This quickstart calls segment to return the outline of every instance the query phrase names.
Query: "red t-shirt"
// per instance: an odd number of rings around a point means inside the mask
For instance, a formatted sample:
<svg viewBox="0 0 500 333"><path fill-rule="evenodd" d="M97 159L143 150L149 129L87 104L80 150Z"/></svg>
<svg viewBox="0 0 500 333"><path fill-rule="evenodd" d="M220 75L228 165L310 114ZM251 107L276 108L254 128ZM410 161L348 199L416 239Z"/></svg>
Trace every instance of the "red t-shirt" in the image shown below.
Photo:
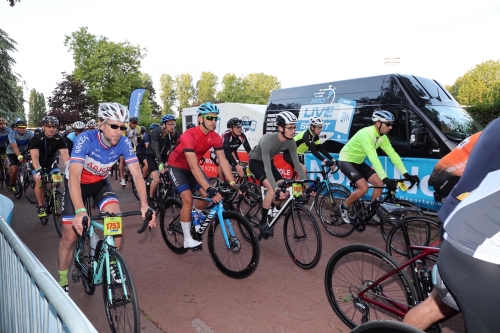
<svg viewBox="0 0 500 333"><path fill-rule="evenodd" d="M181 135L176 146L170 154L168 160L168 165L179 168L189 170L190 168L184 153L187 152L195 152L198 162L208 150L213 147L215 151L223 149L223 144L220 136L216 132L212 131L205 135L202 131L199 126L187 130Z"/></svg>

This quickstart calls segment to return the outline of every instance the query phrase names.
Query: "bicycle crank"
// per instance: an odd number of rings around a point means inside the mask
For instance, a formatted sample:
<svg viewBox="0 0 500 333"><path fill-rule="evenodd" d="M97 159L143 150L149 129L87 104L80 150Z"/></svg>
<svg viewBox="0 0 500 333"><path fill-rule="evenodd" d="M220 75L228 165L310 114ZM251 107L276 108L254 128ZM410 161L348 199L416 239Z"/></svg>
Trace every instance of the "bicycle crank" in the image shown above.
<svg viewBox="0 0 500 333"><path fill-rule="evenodd" d="M352 223L356 231L361 232L365 230L366 228L366 223L363 218L359 217L355 217L357 218L353 219Z"/></svg>

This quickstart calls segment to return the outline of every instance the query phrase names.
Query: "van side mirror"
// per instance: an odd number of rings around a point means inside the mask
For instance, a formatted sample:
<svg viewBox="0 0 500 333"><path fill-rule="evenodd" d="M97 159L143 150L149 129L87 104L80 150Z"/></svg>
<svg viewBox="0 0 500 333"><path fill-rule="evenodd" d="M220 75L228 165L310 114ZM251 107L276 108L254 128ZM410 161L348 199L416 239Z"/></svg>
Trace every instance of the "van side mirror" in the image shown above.
<svg viewBox="0 0 500 333"><path fill-rule="evenodd" d="M421 148L426 146L427 142L428 132L425 128L417 127L412 130L410 138L410 147L413 148Z"/></svg>

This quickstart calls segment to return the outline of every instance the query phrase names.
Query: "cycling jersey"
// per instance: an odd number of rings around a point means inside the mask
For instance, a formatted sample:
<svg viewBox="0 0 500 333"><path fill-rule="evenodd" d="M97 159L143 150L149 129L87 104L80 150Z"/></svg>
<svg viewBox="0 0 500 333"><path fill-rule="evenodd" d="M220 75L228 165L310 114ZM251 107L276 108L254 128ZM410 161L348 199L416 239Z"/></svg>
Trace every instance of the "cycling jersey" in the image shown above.
<svg viewBox="0 0 500 333"><path fill-rule="evenodd" d="M233 153L239 156L237 152L239 147L243 144L243 146L248 153L252 150L247 139L244 132L237 136L232 134L231 130L228 130L221 134L221 138L223 142L223 147L225 156L231 166L236 166L238 163L234 157ZM215 153L212 148L211 154L211 158L215 164L216 157Z"/></svg>
<svg viewBox="0 0 500 333"><path fill-rule="evenodd" d="M333 160L333 158L323 147L319 138L319 135L315 135L312 130L308 129L298 134L294 137L297 147L297 154L304 154L308 150L318 159L322 162L325 158L329 160ZM283 152L284 154L285 161L289 162L289 151L287 150Z"/></svg>
<svg viewBox="0 0 500 333"><path fill-rule="evenodd" d="M149 134L145 134L144 137L138 138L138 142L136 146L136 153L139 154L146 154L146 150L145 141L146 135L150 135Z"/></svg>
<svg viewBox="0 0 500 333"><path fill-rule="evenodd" d="M179 139L177 144L170 154L168 161L169 166L173 166L181 169L190 170L189 164L184 154L186 152L195 152L198 162L208 150L213 147L215 151L224 149L221 138L216 132L211 131L207 134L204 134L199 126L196 127L186 130Z"/></svg>
<svg viewBox="0 0 500 333"><path fill-rule="evenodd" d="M7 127L6 128L2 130L0 128L0 147L6 147L8 143L8 136L11 131L11 129Z"/></svg>
<svg viewBox="0 0 500 333"><path fill-rule="evenodd" d="M373 168L380 178L381 179L387 178L387 174L383 168L376 151L379 147L384 151L401 174L408 173L400 157L395 151L386 135L381 136L374 125L359 130L344 146L341 150L339 156L339 160L356 164L362 164L367 156Z"/></svg>
<svg viewBox="0 0 500 333"><path fill-rule="evenodd" d="M99 130L90 130L79 135L76 139L71 158L69 163L79 163L84 165L81 177L81 184L87 184L96 183L104 179L113 165L122 155L127 165L132 163L139 162L133 150L132 144L129 139L122 136L115 146L108 147L102 142L101 135Z"/></svg>
<svg viewBox="0 0 500 333"><path fill-rule="evenodd" d="M122 135L126 137L131 141L134 146L137 145L137 137L140 129L137 125L134 129L130 128L129 124L126 125L127 129L124 131L123 131Z"/></svg>
<svg viewBox="0 0 500 333"><path fill-rule="evenodd" d="M458 146L445 156L437 162L434 168L434 171L439 170L443 170L447 172L452 175L461 177L464 171L468 159L471 152L482 132L478 132L462 141Z"/></svg>
<svg viewBox="0 0 500 333"><path fill-rule="evenodd" d="M162 155L168 155L173 147L175 146L179 138L179 134L175 129L173 133L167 132L165 136L163 136L162 127L157 127L150 133L150 141L148 146L146 150L146 153L151 156L154 156L156 160L160 162L163 160Z"/></svg>
<svg viewBox="0 0 500 333"><path fill-rule="evenodd" d="M63 137L57 133L51 138L47 138L44 132L41 132L33 136L33 137L29 142L29 149L39 149L39 154L38 161L41 167L46 168L50 168L56 159L56 154L59 149L67 149L66 143Z"/></svg>
<svg viewBox="0 0 500 333"><path fill-rule="evenodd" d="M20 134L16 129L15 131L11 131L8 135L8 139L9 143L7 146L6 153L9 154L15 154L14 149L13 151L11 144L16 142L19 153L23 153L27 148L29 143L29 141L34 135L32 131L26 130L24 134Z"/></svg>

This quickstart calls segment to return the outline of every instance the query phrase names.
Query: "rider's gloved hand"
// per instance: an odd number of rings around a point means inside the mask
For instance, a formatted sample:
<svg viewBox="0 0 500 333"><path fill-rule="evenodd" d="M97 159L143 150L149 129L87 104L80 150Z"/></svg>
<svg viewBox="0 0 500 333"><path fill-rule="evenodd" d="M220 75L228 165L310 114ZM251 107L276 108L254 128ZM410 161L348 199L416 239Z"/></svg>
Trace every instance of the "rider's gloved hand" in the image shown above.
<svg viewBox="0 0 500 333"><path fill-rule="evenodd" d="M275 198L276 200L280 199L280 196L283 191L283 190L278 188L275 192Z"/></svg>
<svg viewBox="0 0 500 333"><path fill-rule="evenodd" d="M23 155L18 155L17 157L18 161L22 162L24 158Z"/></svg>
<svg viewBox="0 0 500 333"><path fill-rule="evenodd" d="M324 163L325 166L330 166L328 167L335 165L336 163L337 162L333 160L329 160L325 162Z"/></svg>
<svg viewBox="0 0 500 333"><path fill-rule="evenodd" d="M32 173L35 179L41 179L42 175L42 168L37 168L39 169L34 170Z"/></svg>
<svg viewBox="0 0 500 333"><path fill-rule="evenodd" d="M212 198L217 195L218 192L217 189L213 188L214 187L210 187L206 189L207 196L208 198Z"/></svg>
<svg viewBox="0 0 500 333"><path fill-rule="evenodd" d="M158 166L158 170L161 171L164 169L164 164L162 163L161 162Z"/></svg>
<svg viewBox="0 0 500 333"><path fill-rule="evenodd" d="M415 183L419 184L420 182L420 180L418 176L416 175L411 175L407 173L406 173L403 175L405 179L411 182L412 184Z"/></svg>
<svg viewBox="0 0 500 333"><path fill-rule="evenodd" d="M395 180L391 179L390 179L386 177L382 180L383 182L389 190L394 191L397 189L397 182Z"/></svg>

